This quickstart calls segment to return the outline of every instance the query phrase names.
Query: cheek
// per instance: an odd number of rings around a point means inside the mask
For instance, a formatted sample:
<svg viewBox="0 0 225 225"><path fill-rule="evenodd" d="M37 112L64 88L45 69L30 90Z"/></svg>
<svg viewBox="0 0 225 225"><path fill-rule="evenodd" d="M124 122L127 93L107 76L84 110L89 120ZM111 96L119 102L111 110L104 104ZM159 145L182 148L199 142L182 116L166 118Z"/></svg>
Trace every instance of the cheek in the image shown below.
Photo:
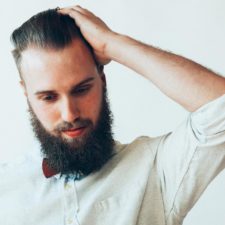
<svg viewBox="0 0 225 225"><path fill-rule="evenodd" d="M89 94L82 102L81 117L86 118L84 117L89 118L95 123L97 122L99 115L101 107L102 101L102 88L100 87L98 87Z"/></svg>
<svg viewBox="0 0 225 225"><path fill-rule="evenodd" d="M59 116L56 110L55 111L53 107L44 106L38 102L33 102L33 104L31 104L33 110L35 114L39 120L46 130L50 131L53 130L55 125L58 120Z"/></svg>

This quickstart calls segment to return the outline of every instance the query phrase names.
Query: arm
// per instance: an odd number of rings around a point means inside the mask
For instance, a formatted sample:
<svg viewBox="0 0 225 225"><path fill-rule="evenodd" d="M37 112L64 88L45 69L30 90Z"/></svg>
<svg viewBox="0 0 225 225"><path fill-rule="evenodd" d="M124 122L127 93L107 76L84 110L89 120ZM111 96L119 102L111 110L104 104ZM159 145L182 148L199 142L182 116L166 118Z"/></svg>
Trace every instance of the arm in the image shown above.
<svg viewBox="0 0 225 225"><path fill-rule="evenodd" d="M225 167L225 95L199 108L196 112L190 113L187 119L182 123L172 132L164 136L161 140L157 150L157 155L155 163L161 182L162 194L163 192L165 209L169 223L174 224L173 218L177 218L178 221L182 221L185 216L199 198L209 184Z"/></svg>
<svg viewBox="0 0 225 225"><path fill-rule="evenodd" d="M109 29L105 23L89 11L78 6L73 7L60 10L61 13L68 15L75 19L76 23L80 28L83 35L93 48L97 58L101 64L105 64L112 60L114 60L132 69L145 77L156 85L161 91L181 105L189 111L194 111L203 105L225 93L225 79L200 65L183 57L167 52L139 42L127 36L115 33Z"/></svg>

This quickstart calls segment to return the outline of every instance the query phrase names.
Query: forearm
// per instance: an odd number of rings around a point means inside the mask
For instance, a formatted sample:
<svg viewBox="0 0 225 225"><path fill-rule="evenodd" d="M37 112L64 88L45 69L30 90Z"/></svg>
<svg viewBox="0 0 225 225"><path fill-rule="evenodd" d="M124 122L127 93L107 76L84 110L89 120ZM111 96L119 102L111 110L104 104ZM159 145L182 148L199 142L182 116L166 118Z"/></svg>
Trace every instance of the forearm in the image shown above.
<svg viewBox="0 0 225 225"><path fill-rule="evenodd" d="M225 79L200 65L183 57L149 46L126 36L113 33L110 37L107 45L105 49L105 54L110 58L132 69L145 77L156 85L161 91L181 105L189 111L194 111L206 103L220 96L225 93Z"/></svg>
<svg viewBox="0 0 225 225"><path fill-rule="evenodd" d="M194 111L206 103L220 96L225 93L225 78L221 77L198 64L182 57L144 44L126 36L120 35L113 32L109 29L105 23L89 11L79 6L75 6L60 10L60 13L66 14L75 19L76 23L80 28L83 35L92 47L96 58L99 64L103 65L107 63L112 59L132 69L145 77L152 82L163 92L185 108L190 111Z"/></svg>

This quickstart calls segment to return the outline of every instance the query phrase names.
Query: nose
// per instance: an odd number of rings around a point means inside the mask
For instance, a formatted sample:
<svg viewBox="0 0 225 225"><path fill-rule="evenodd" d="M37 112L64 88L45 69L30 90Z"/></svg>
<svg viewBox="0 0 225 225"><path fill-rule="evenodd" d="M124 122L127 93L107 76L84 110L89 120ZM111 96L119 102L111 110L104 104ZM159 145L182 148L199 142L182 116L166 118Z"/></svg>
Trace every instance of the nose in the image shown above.
<svg viewBox="0 0 225 225"><path fill-rule="evenodd" d="M65 98L62 102L61 107L61 117L63 121L68 122L73 122L78 118L80 117L80 113L78 105L75 100L75 99L71 97L67 97L69 98Z"/></svg>

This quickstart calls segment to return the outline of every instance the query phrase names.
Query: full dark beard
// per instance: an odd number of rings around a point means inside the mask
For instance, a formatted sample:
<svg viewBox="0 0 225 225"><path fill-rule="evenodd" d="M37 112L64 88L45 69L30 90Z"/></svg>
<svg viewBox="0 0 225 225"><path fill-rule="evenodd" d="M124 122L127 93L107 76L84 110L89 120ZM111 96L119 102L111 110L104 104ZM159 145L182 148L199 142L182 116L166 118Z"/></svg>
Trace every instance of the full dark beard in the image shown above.
<svg viewBox="0 0 225 225"><path fill-rule="evenodd" d="M70 141L59 136L55 136L51 134L44 128L40 122L29 104L29 109L31 122L35 135L40 142L42 152L47 159L49 166L58 172L62 174L70 174L81 173L87 175L93 172L101 169L102 167L109 159L113 155L114 143L112 131L112 115L109 106L106 90L104 88L101 110L99 116L98 121L95 127L93 125L91 120L85 119L79 119L79 121L75 121L74 124L78 123L88 127L88 131L81 137L75 138ZM69 123L64 122L63 126L64 128L58 128L60 133L60 129L70 128L74 125Z"/></svg>

